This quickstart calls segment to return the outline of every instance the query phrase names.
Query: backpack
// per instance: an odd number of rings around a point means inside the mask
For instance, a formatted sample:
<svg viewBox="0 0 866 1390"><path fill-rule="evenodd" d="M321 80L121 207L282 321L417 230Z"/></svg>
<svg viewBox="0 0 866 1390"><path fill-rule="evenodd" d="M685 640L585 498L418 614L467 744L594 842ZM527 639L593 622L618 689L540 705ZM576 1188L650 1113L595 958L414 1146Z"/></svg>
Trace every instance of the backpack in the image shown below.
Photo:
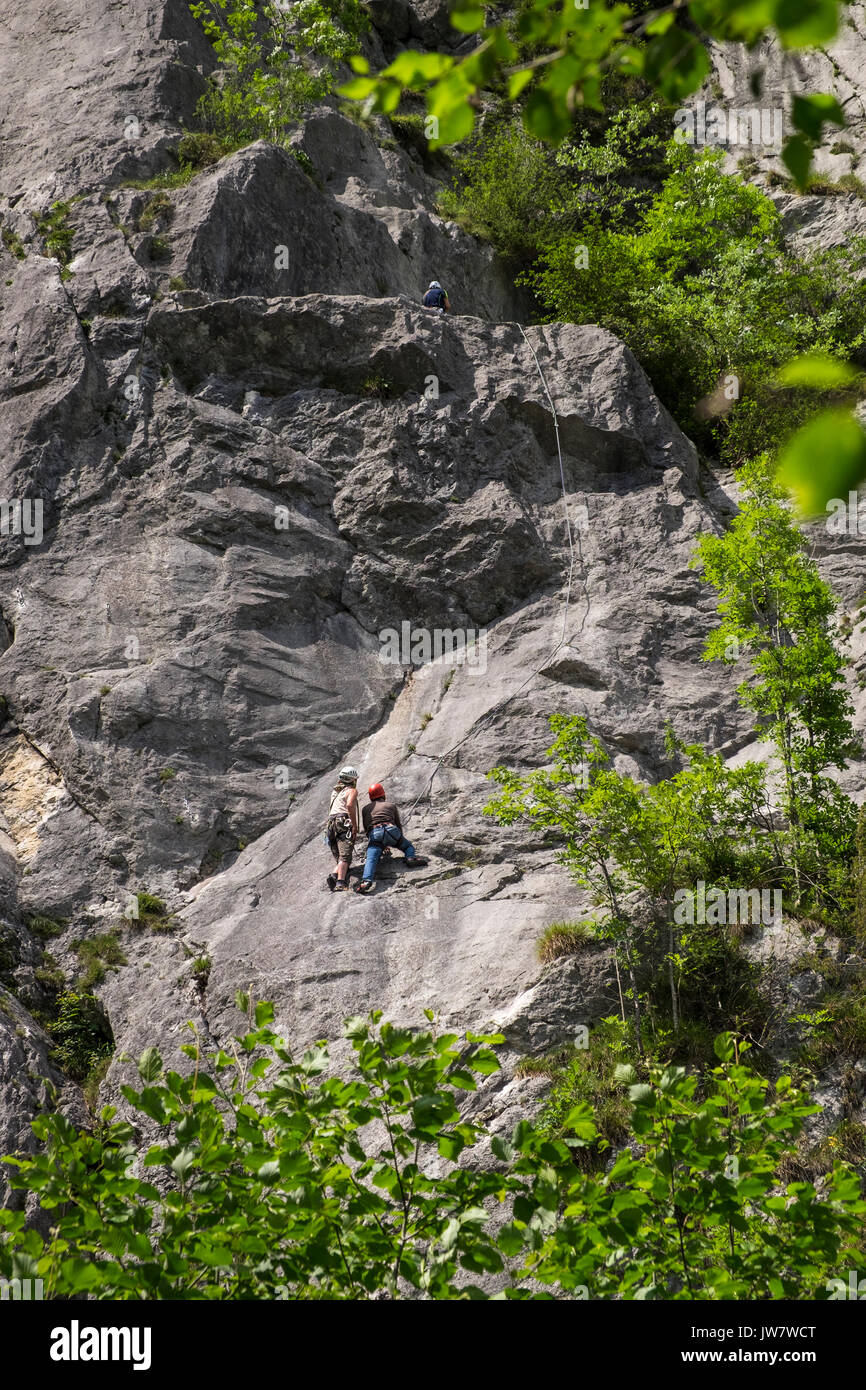
<svg viewBox="0 0 866 1390"><path fill-rule="evenodd" d="M423 300L423 307L444 309L446 297L445 291L440 287L435 289L431 288L426 293Z"/></svg>

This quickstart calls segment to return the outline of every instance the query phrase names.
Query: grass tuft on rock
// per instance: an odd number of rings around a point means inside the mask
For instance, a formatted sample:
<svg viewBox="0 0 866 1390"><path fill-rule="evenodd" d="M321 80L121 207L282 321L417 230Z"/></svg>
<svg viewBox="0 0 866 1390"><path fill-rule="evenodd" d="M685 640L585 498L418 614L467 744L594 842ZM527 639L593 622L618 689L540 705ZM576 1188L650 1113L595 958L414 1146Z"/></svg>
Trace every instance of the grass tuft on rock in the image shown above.
<svg viewBox="0 0 866 1390"><path fill-rule="evenodd" d="M538 957L546 963L564 956L579 954L597 944L598 940L595 934L591 923L583 921L560 922L550 924L539 939L537 946Z"/></svg>

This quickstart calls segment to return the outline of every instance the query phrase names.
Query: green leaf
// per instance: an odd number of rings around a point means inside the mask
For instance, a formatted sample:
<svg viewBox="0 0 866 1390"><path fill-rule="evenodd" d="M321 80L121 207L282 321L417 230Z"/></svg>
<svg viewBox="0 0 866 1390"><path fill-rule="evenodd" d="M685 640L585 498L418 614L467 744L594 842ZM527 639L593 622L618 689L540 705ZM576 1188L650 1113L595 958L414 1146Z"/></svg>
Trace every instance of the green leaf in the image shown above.
<svg viewBox="0 0 866 1390"><path fill-rule="evenodd" d="M428 107L430 114L436 116L438 123L438 135L429 142L432 150L444 145L457 143L467 137L473 130L475 118L474 111L467 98L468 93L462 81L457 79L452 75L436 85L430 96Z"/></svg>
<svg viewBox="0 0 866 1390"><path fill-rule="evenodd" d="M451 60L437 53L421 53L413 51L407 51L400 54L384 71L384 76L392 78L402 86L410 88L438 79L452 67Z"/></svg>
<svg viewBox="0 0 866 1390"><path fill-rule="evenodd" d="M778 480L794 497L803 516L816 516L825 512L829 501L837 499L847 500L848 492L856 489L866 476L866 433L850 412L839 407L823 412L801 429L782 453L777 474Z"/></svg>
<svg viewBox="0 0 866 1390"><path fill-rule="evenodd" d="M832 389L846 386L857 380L858 373L851 365L825 353L814 352L803 355L786 364L778 373L776 379L781 385L809 387L819 389Z"/></svg>
<svg viewBox="0 0 866 1390"><path fill-rule="evenodd" d="M262 1001L257 1004L255 1010L255 1023L258 1028L261 1028L268 1024L272 1023L274 1019L274 1004L268 1001Z"/></svg>
<svg viewBox="0 0 866 1390"><path fill-rule="evenodd" d="M564 100L556 100L546 88L540 86L529 96L524 111L524 123L531 134L549 143L557 143L562 140L571 128L571 118Z"/></svg>
<svg viewBox="0 0 866 1390"><path fill-rule="evenodd" d="M348 62L353 71L360 74L367 74L370 70L370 65L367 59L360 55L356 54L349 57Z"/></svg>
<svg viewBox="0 0 866 1390"><path fill-rule="evenodd" d="M209 1247L205 1245L199 1245L193 1248L193 1256L209 1267L217 1267L222 1268L231 1267L233 1260L232 1252L227 1249L218 1247Z"/></svg>
<svg viewBox="0 0 866 1390"><path fill-rule="evenodd" d="M361 100L370 95L377 87L377 79L361 76L357 76L339 87L339 94L353 100Z"/></svg>
<svg viewBox="0 0 866 1390"><path fill-rule="evenodd" d="M655 1094L653 1087L644 1083L633 1085L629 1087L629 1098L633 1105L637 1107L645 1107L650 1105L654 1102Z"/></svg>
<svg viewBox="0 0 866 1390"><path fill-rule="evenodd" d="M184 1148L172 1160L170 1166L177 1176L183 1179L185 1175L195 1163L196 1155L194 1151L188 1148Z"/></svg>
<svg viewBox="0 0 866 1390"><path fill-rule="evenodd" d="M828 122L843 128L846 124L844 113L837 99L831 95L824 92L808 96L795 95L792 100L792 116L795 129L804 133L810 139L818 143L821 138L823 125Z"/></svg>
<svg viewBox="0 0 866 1390"><path fill-rule="evenodd" d="M807 184L811 168L813 148L811 142L802 135L794 135L787 140L782 151L782 159L795 181L799 189L803 191Z"/></svg>
<svg viewBox="0 0 866 1390"><path fill-rule="evenodd" d="M477 1084L473 1076L464 1070L455 1070L448 1073L446 1078L448 1083L460 1089L472 1091L477 1090Z"/></svg>
<svg viewBox="0 0 866 1390"><path fill-rule="evenodd" d="M500 1070L500 1064L495 1054L491 1051L484 1049L479 1049L468 1056L467 1063L471 1070L483 1075L492 1075Z"/></svg>
<svg viewBox="0 0 866 1390"><path fill-rule="evenodd" d="M580 1139L590 1142L596 1138L598 1133L594 1120L592 1109L586 1102L581 1102L570 1110L564 1121L564 1129L576 1133Z"/></svg>
<svg viewBox="0 0 866 1390"><path fill-rule="evenodd" d="M773 23L785 48L800 48L826 44L835 37L838 29L838 12L836 0L775 0L773 11Z"/></svg>
<svg viewBox="0 0 866 1390"><path fill-rule="evenodd" d="M496 1158L503 1162L510 1163L514 1157L514 1150L511 1144L501 1136L496 1135L491 1138L490 1145L491 1151Z"/></svg>
<svg viewBox="0 0 866 1390"><path fill-rule="evenodd" d="M663 34L667 32L675 22L676 16L672 10L668 10L667 12L663 12L649 22L646 26L645 32L650 35Z"/></svg>
<svg viewBox="0 0 866 1390"><path fill-rule="evenodd" d="M497 1244L507 1256L513 1257L519 1254L524 1244L525 1238L524 1232L514 1223L508 1223L501 1228L496 1238Z"/></svg>
<svg viewBox="0 0 866 1390"><path fill-rule="evenodd" d="M452 1161L457 1159L466 1145L460 1133L449 1133L439 1136L437 1143L438 1150L441 1156Z"/></svg>
<svg viewBox="0 0 866 1390"><path fill-rule="evenodd" d="M163 1064L161 1056L157 1049L151 1046L145 1049L138 1060L137 1067L138 1072L143 1081L152 1082L157 1081L163 1071Z"/></svg>
<svg viewBox="0 0 866 1390"><path fill-rule="evenodd" d="M450 13L450 22L453 27L464 33L475 33L484 26L485 18L485 9L472 3L464 5L459 4Z"/></svg>
<svg viewBox="0 0 866 1390"><path fill-rule="evenodd" d="M515 100L525 88L533 80L534 72L529 70L524 69L510 75L508 83L508 92L510 100Z"/></svg>
<svg viewBox="0 0 866 1390"><path fill-rule="evenodd" d="M675 27L651 39L646 49L644 69L646 77L671 101L676 101L689 95L700 87L710 71L709 57L703 44L698 38L682 29Z"/></svg>

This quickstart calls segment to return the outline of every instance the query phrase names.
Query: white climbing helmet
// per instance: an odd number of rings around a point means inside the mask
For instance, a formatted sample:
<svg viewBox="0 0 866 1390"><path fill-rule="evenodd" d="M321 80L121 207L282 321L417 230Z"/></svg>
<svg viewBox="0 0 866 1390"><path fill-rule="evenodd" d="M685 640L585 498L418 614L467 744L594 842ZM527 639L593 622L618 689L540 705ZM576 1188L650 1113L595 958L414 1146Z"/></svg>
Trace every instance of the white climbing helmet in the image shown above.
<svg viewBox="0 0 866 1390"><path fill-rule="evenodd" d="M441 289L442 287L439 281L433 280L428 287L428 289L437 288Z"/></svg>
<svg viewBox="0 0 866 1390"><path fill-rule="evenodd" d="M341 782L350 782L357 781L359 776L358 770L353 765L347 765L341 769L338 775Z"/></svg>

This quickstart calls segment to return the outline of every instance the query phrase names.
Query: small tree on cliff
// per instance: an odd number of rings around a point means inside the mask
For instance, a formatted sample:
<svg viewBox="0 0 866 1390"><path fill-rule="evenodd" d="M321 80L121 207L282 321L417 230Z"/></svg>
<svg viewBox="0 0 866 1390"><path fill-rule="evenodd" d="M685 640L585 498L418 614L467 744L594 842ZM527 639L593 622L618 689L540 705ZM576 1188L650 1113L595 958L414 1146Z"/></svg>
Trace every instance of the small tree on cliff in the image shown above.
<svg viewBox="0 0 866 1390"><path fill-rule="evenodd" d="M805 830L817 831L830 810L853 831L852 809L824 774L828 768L843 768L857 743L851 721L852 705L844 683L845 659L834 643L831 626L838 605L834 594L818 573L782 488L775 482L770 462L764 455L739 471L736 478L744 490L739 513L723 536L702 536L692 563L700 569L702 579L718 591L719 624L706 641L704 659L731 663L747 655L750 667L737 689L742 705L759 716L758 732L768 733L776 745L784 777L784 806L792 831L795 867L799 879Z"/></svg>
<svg viewBox="0 0 866 1390"><path fill-rule="evenodd" d="M714 878L730 870L740 854L767 855L772 832L767 831L765 776L762 766L752 763L738 769L726 769L720 755L707 755L697 747L684 747L669 736L668 749L686 754L689 766L654 787L640 784L614 770L600 741L589 735L585 718L556 714L548 720L556 738L546 753L554 765L522 775L499 766L489 774L501 791L484 809L504 825L526 818L535 829L554 833L560 841L559 860L607 912L606 930L614 944L618 971L621 958L627 976L638 1052L643 1052L643 1013L636 972L647 944L646 932L639 929L625 899L634 891L664 908L667 936L666 961L673 1027L679 1026L677 971L679 936L674 910L676 890L693 888L699 875Z"/></svg>

